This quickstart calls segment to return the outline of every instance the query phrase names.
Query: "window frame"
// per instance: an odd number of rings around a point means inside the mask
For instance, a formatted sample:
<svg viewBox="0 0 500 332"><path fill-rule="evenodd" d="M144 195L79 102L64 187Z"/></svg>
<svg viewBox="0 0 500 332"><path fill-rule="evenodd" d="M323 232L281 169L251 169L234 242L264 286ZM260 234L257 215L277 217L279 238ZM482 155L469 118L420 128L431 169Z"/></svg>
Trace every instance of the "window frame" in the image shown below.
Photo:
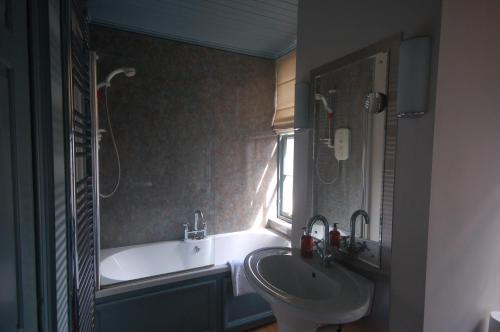
<svg viewBox="0 0 500 332"><path fill-rule="evenodd" d="M289 215L283 212L282 208L283 202L283 192L282 188L284 183L285 177L283 173L284 171L284 158L286 151L286 142L288 138L293 137L294 139L294 132L286 132L278 135L278 158L277 162L278 166L277 187L277 218L292 224L293 217L293 213Z"/></svg>

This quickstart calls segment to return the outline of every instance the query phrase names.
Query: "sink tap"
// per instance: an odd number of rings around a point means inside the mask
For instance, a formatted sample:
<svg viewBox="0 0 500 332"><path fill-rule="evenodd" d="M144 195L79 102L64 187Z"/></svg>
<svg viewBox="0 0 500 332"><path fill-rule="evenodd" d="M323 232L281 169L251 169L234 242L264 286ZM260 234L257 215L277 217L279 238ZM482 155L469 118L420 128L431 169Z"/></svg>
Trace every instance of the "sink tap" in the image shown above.
<svg viewBox="0 0 500 332"><path fill-rule="evenodd" d="M198 231L198 224L199 220L203 220L203 213L199 210L195 210L194 215L194 230L197 231Z"/></svg>
<svg viewBox="0 0 500 332"><path fill-rule="evenodd" d="M322 250L318 252L322 260L323 265L327 265L329 260L330 256L328 252L329 240L329 224L327 220L324 216L318 214L309 219L308 223L307 224L307 234L311 236L313 225L318 221L322 222L324 226L324 230L323 245Z"/></svg>
<svg viewBox="0 0 500 332"><path fill-rule="evenodd" d="M361 216L363 217L361 225L362 228L363 226L363 220L365 224L369 224L369 216L367 212L361 209L356 211L352 214L350 221L351 225L351 230L349 247L352 251L352 249L356 249L355 241L356 223L358 217Z"/></svg>
<svg viewBox="0 0 500 332"><path fill-rule="evenodd" d="M189 236L189 225L186 223L182 224L182 225L184 229L184 241L188 240Z"/></svg>

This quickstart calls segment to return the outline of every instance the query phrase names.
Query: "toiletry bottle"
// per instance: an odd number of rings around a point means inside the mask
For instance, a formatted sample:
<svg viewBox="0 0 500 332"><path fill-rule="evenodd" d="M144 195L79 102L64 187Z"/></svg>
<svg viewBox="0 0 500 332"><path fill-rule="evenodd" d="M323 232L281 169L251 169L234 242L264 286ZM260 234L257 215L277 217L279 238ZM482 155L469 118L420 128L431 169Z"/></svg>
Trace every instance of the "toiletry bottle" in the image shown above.
<svg viewBox="0 0 500 332"><path fill-rule="evenodd" d="M305 226L303 229L303 234L301 238L301 256L304 258L310 258L313 256L314 242L313 237L307 233Z"/></svg>
<svg viewBox="0 0 500 332"><path fill-rule="evenodd" d="M333 248L337 249L340 247L341 235L337 227L338 223L334 223L334 227L332 231L330 231L330 243Z"/></svg>

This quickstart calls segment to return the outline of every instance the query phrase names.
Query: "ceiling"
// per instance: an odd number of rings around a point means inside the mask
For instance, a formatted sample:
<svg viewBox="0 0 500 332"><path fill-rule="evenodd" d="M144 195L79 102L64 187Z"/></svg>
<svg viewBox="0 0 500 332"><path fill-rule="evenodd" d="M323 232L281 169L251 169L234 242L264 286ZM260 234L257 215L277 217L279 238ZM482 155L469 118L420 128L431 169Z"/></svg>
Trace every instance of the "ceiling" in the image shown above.
<svg viewBox="0 0 500 332"><path fill-rule="evenodd" d="M120 29L221 49L251 55L269 58L277 58L295 48L296 42L298 0L119 0L88 0L90 22Z"/></svg>

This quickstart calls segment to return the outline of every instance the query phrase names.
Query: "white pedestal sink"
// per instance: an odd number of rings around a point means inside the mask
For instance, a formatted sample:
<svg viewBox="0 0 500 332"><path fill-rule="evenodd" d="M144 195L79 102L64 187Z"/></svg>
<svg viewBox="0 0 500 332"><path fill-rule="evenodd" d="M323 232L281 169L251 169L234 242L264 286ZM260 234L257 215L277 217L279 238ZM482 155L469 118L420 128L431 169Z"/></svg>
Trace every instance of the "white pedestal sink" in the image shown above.
<svg viewBox="0 0 500 332"><path fill-rule="evenodd" d="M279 332L315 332L319 326L331 324L346 324L357 320L365 316L370 312L374 286L371 281L333 262L329 267L322 267L317 259L302 259L298 251L288 248L265 248L254 251L247 256L244 263L246 276L254 289L269 302L278 323Z"/></svg>

